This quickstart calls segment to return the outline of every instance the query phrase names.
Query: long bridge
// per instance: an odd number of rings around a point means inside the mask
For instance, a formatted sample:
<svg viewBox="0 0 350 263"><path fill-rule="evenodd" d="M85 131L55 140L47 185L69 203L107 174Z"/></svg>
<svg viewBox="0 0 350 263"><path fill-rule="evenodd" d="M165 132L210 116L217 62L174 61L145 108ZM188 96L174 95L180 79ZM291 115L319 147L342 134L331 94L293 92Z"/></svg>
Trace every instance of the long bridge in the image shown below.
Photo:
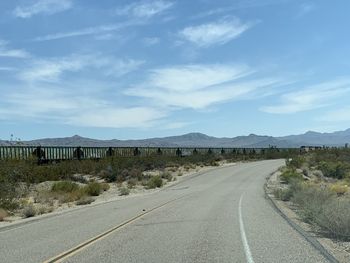
<svg viewBox="0 0 350 263"><path fill-rule="evenodd" d="M262 154L273 151L295 151L298 149L292 148L224 148L192 147L82 147L50 146L0 146L0 160L11 159L24 160L36 158L39 160L46 160L50 161L59 160L69 160L76 159L80 160L87 159L98 159L115 156L118 157L146 156L164 155L165 156L186 156L198 154Z"/></svg>

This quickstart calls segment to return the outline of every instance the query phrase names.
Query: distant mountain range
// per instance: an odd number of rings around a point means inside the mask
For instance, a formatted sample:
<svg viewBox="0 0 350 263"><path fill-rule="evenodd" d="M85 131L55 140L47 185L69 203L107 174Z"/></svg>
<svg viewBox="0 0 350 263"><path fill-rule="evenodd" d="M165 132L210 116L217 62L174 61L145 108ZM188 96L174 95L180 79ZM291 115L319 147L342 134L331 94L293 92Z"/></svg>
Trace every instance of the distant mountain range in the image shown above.
<svg viewBox="0 0 350 263"><path fill-rule="evenodd" d="M274 146L281 148L284 147L290 148L299 147L304 145L321 146L343 146L347 143L350 143L350 129L329 133L321 133L310 131L303 134L279 137L265 136L251 134L247 136L241 136L230 138L219 138L210 136L200 133L191 133L183 135L160 138L154 138L138 140L119 140L115 139L111 140L101 140L86 138L76 135L71 137L59 138L48 138L21 142L22 145L60 146L111 147L183 147L235 147L256 148ZM1 140L0 140L0 145L12 145L17 143Z"/></svg>

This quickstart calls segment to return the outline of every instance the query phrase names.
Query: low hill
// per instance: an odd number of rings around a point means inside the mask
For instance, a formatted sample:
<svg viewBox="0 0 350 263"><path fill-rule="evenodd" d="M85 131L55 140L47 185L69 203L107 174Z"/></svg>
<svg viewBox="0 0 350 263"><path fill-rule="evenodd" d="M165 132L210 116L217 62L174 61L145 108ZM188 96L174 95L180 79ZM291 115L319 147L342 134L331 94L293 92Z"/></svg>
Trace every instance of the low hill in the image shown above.
<svg viewBox="0 0 350 263"><path fill-rule="evenodd" d="M119 140L115 139L111 140L102 140L87 138L76 135L71 137L57 138L49 138L20 142L25 145L58 146L67 146L104 147L233 147L260 148L274 146L281 148L290 148L299 147L303 145L308 145L343 146L350 141L350 129L329 133L321 133L310 131L303 134L278 137L251 134L247 136L239 136L231 138L219 138L199 133L190 133L182 135L159 138L154 138L138 140ZM15 142L3 141L0 140L0 145L8 145L15 144Z"/></svg>

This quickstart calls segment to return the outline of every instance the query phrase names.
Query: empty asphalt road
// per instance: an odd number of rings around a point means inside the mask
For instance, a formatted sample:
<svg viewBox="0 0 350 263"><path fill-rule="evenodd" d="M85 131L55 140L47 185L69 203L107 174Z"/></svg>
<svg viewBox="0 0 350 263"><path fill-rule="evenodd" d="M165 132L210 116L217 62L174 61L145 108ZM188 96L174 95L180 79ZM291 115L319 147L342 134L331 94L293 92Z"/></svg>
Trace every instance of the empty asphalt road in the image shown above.
<svg viewBox="0 0 350 263"><path fill-rule="evenodd" d="M122 200L84 208L60 215L44 219L10 229L0 230L0 262L43 262L56 258L60 262L318 262L327 262L320 253L316 250L283 219L271 206L264 196L263 185L267 176L284 163L281 159L240 164L234 166L216 169L198 176L190 177L178 184L158 192L141 197L132 197ZM84 246L78 246L89 240L92 241ZM70 250L69 256L63 253ZM56 257L62 255L61 259Z"/></svg>

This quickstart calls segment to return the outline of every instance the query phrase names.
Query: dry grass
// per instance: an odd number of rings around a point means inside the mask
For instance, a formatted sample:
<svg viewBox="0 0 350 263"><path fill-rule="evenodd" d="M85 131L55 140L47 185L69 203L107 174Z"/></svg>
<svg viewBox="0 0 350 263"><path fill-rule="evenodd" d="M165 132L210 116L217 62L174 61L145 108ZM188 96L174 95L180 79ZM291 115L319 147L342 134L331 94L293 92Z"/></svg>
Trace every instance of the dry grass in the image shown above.
<svg viewBox="0 0 350 263"><path fill-rule="evenodd" d="M166 169L170 172L175 172L179 169L176 167L169 167Z"/></svg>
<svg viewBox="0 0 350 263"><path fill-rule="evenodd" d="M105 183L100 183L93 181L84 186L80 186L73 182L62 181L64 182L59 182L54 184L51 191L42 193L35 199L45 201L55 200L59 200L60 203L67 203L85 199L89 196L96 196L100 195L102 191L106 191L110 188L109 184Z"/></svg>
<svg viewBox="0 0 350 263"><path fill-rule="evenodd" d="M37 206L36 209L38 215L47 214L45 213L50 213L54 210L53 206L52 206L45 204L41 204Z"/></svg>
<svg viewBox="0 0 350 263"><path fill-rule="evenodd" d="M57 182L53 185L51 190L54 192L59 192L70 193L78 190L79 189L79 185L76 183L69 181L60 181L62 182Z"/></svg>
<svg viewBox="0 0 350 263"><path fill-rule="evenodd" d="M330 191L334 192L335 193L339 196L341 196L348 192L349 188L348 185L347 185L343 183L339 182L334 184L333 184L329 186Z"/></svg>
<svg viewBox="0 0 350 263"><path fill-rule="evenodd" d="M299 213L306 222L310 223L318 228L320 232L335 238L343 240L350 240L350 200L347 198L338 196L327 188L304 183L300 183L300 185L292 190L292 196L291 200L299 207Z"/></svg>
<svg viewBox="0 0 350 263"><path fill-rule="evenodd" d="M92 197L88 196L84 196L75 202L77 203L75 204L80 205L86 205L91 203L95 201Z"/></svg>
<svg viewBox="0 0 350 263"><path fill-rule="evenodd" d="M5 210L0 208L0 222L4 220L4 217L5 219L8 215L8 214Z"/></svg>
<svg viewBox="0 0 350 263"><path fill-rule="evenodd" d="M124 187L123 187L119 189L119 195L124 196L125 195L129 195L130 191L128 188Z"/></svg>
<svg viewBox="0 0 350 263"><path fill-rule="evenodd" d="M127 187L130 189L134 188L136 186L138 182L135 178L132 178L128 180L127 183Z"/></svg>
<svg viewBox="0 0 350 263"><path fill-rule="evenodd" d="M107 183L101 183L101 187L102 191L108 191L110 189L110 185Z"/></svg>
<svg viewBox="0 0 350 263"><path fill-rule="evenodd" d="M285 189L279 188L275 189L274 189L273 193L275 197L283 201L289 201L291 198L293 194L291 190L288 188L283 188Z"/></svg>
<svg viewBox="0 0 350 263"><path fill-rule="evenodd" d="M334 198L323 204L322 210L323 210L319 217L314 219L316 222L326 234L330 234L333 237L343 240L350 241L350 200L342 198Z"/></svg>
<svg viewBox="0 0 350 263"><path fill-rule="evenodd" d="M304 181L302 175L289 165L289 167L282 170L281 181L287 184L282 187L284 188L275 189L274 193L276 197L284 201L291 201L296 205L298 213L305 222L310 223L318 232L336 239L348 241L350 240L350 198L346 194L348 191L348 187L344 180L339 180L332 184L329 184L328 181L316 176L313 173L313 179L309 179L308 181ZM308 175L312 173L309 171Z"/></svg>
<svg viewBox="0 0 350 263"><path fill-rule="evenodd" d="M161 173L160 176L162 179L165 179L169 182L171 182L173 178L172 174L168 171L165 171Z"/></svg>

